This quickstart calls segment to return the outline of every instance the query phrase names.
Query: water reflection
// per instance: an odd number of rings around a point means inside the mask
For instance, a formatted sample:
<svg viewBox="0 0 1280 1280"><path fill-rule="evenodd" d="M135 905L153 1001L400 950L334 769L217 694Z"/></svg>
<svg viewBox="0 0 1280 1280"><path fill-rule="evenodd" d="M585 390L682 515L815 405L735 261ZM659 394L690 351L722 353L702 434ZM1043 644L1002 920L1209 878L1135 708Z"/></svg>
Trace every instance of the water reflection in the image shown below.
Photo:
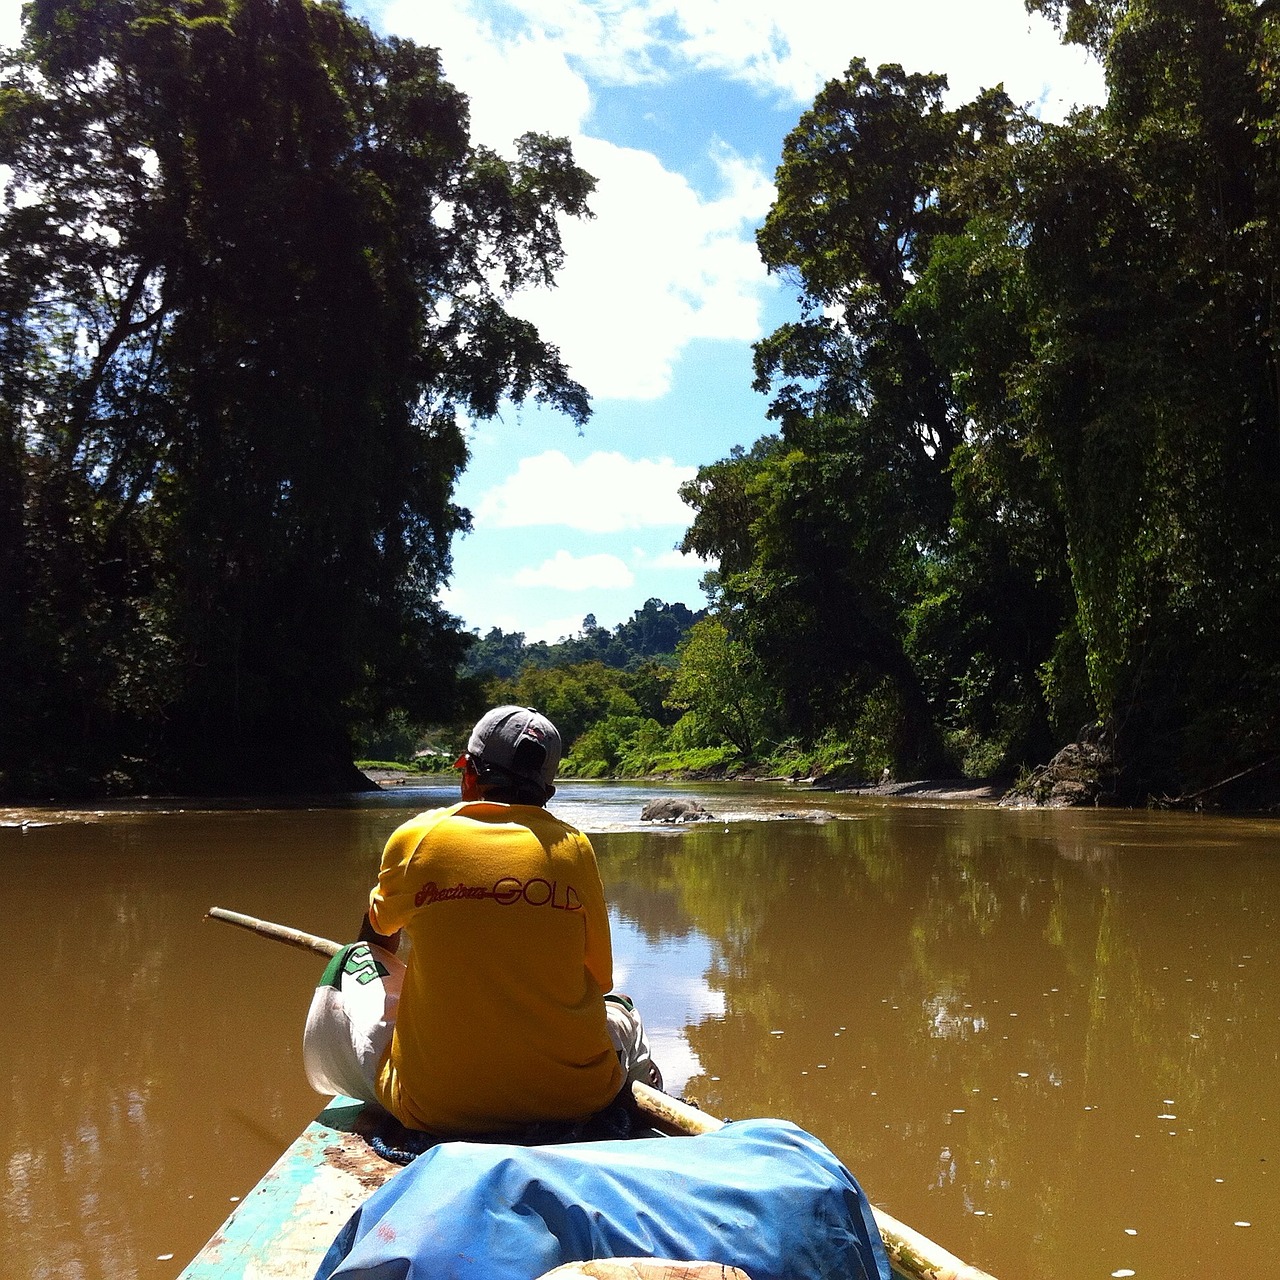
<svg viewBox="0 0 1280 1280"><path fill-rule="evenodd" d="M569 785L560 810L593 831L611 901L619 981L641 1004L668 1076L719 1115L786 1115L823 1137L890 1211L1001 1276L1092 1277L1127 1268L1151 1277L1235 1270L1268 1275L1280 1238L1275 1099L1280 1073L1279 825L1155 814L1039 813L878 803L755 788L698 791L720 820L673 831L640 829L638 811L652 789ZM15 1277L172 1276L318 1107L300 1075L298 1031L319 965L315 958L200 921L215 902L333 937L353 933L382 841L407 814L453 796L448 787L287 810L211 809L8 814L0 831L0 906L10 927L4 1060L11 1088L0 1092L0 1256ZM778 821L781 811L809 817L824 806L830 821Z"/></svg>
<svg viewBox="0 0 1280 1280"><path fill-rule="evenodd" d="M1228 1270L1259 1266L1280 1235L1269 1166L1276 1160L1273 1112L1280 1038L1275 911L1280 882L1275 825L1146 815L1021 814L895 808L817 827L690 830L675 853L609 837L610 870L635 882L677 886L683 908L716 944L706 981L724 995L724 1008L694 1023L687 1033L702 1070L688 1085L707 1108L724 1114L785 1114L818 1133L841 1153L885 1207L1001 1274L1089 1276L1140 1264L1151 1274L1187 1274L1191 1257Z"/></svg>

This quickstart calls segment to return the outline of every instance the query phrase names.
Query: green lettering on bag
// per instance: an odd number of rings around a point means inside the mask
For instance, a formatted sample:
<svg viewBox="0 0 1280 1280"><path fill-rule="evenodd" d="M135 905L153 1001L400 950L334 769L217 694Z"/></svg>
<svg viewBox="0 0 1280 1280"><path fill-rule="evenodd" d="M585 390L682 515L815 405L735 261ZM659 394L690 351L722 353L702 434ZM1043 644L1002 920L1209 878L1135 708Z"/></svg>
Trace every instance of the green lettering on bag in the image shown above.
<svg viewBox="0 0 1280 1280"><path fill-rule="evenodd" d="M353 978L362 986L374 980L388 976L389 970L374 958L367 945L362 944L350 949L343 963L343 973Z"/></svg>

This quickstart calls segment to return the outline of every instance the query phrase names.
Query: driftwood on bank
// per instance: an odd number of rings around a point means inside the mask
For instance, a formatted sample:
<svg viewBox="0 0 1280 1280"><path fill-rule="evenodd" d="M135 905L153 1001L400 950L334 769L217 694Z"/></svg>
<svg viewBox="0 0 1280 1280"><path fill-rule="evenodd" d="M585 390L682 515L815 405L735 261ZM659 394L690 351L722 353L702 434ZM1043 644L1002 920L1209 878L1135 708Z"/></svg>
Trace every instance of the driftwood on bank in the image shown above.
<svg viewBox="0 0 1280 1280"><path fill-rule="evenodd" d="M1185 796L1166 802L1172 807L1182 807L1197 808L1204 804L1208 798L1238 783L1257 778L1280 765L1280 756L1275 756Z"/></svg>

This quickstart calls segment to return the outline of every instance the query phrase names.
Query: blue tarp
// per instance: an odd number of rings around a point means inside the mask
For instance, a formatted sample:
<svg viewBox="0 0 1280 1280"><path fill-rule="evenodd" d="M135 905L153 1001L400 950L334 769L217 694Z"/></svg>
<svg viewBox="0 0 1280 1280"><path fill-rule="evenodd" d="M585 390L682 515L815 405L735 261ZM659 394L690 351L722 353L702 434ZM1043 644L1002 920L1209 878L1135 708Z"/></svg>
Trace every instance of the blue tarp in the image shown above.
<svg viewBox="0 0 1280 1280"><path fill-rule="evenodd" d="M890 1280L890 1268L867 1200L853 1177L822 1143L790 1122L750 1119L695 1138L625 1140L533 1147L451 1142L432 1149L387 1182L348 1222L322 1262L316 1280L530 1280L566 1262L608 1257L653 1257L683 1261L711 1261L739 1266L754 1280Z"/></svg>

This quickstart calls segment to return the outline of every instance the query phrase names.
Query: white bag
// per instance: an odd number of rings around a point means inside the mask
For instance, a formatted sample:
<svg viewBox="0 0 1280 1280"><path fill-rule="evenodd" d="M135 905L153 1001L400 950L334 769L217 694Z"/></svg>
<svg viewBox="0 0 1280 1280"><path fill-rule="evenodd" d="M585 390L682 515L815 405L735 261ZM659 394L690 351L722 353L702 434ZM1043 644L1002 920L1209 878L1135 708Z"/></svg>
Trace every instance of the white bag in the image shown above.
<svg viewBox="0 0 1280 1280"><path fill-rule="evenodd" d="M406 966L390 953L361 941L344 947L331 960L312 998L303 1035L303 1059L308 1083L321 1094L342 1095L366 1102L377 1102L376 1075L394 1026Z"/></svg>

